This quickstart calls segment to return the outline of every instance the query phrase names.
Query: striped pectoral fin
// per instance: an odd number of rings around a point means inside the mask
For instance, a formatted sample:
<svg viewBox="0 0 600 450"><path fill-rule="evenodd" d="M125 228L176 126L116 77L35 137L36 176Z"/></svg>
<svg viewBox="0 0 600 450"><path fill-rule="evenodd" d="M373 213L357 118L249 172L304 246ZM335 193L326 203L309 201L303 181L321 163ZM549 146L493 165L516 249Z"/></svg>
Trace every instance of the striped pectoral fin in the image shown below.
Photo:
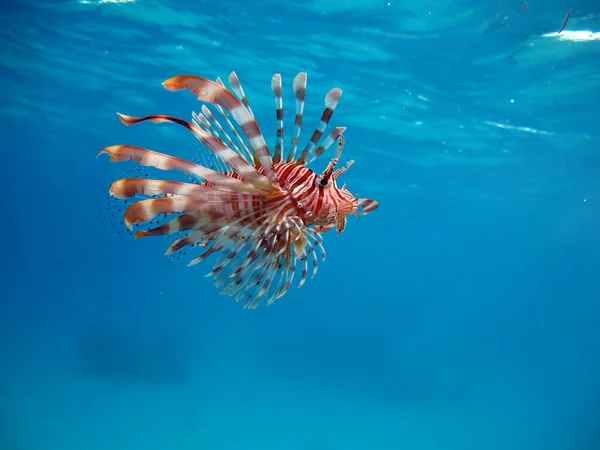
<svg viewBox="0 0 600 450"><path fill-rule="evenodd" d="M362 214L364 215L369 214L369 213L374 211L379 207L379 203L378 202L374 200L361 198L362 199L358 199L358 206L363 209Z"/></svg>
<svg viewBox="0 0 600 450"><path fill-rule="evenodd" d="M197 227L199 219L195 214L183 214L158 227L142 231L137 231L134 235L136 240L147 237L162 236L189 230Z"/></svg>
<svg viewBox="0 0 600 450"><path fill-rule="evenodd" d="M161 214L170 214L182 212L195 208L198 204L198 200L180 196L170 197L142 200L133 204L126 210L124 218L126 225L131 230L135 224L140 223L149 222L157 216Z"/></svg>
<svg viewBox="0 0 600 450"><path fill-rule="evenodd" d="M125 212L125 223L131 229L134 224L138 223L147 222L159 215L163 214L165 215L184 212L185 213L194 213L201 217L206 221L215 221L227 214L224 210L222 205L230 205L239 201L239 194L225 191L218 191L214 189L204 189L192 196L175 195L177 196L148 199L139 201L131 205Z"/></svg>
<svg viewBox="0 0 600 450"><path fill-rule="evenodd" d="M150 179L129 178L118 180L112 184L109 191L112 196L120 199L124 199L138 195L147 195L152 196L164 194L172 194L188 196L202 193L206 190L205 186L196 184Z"/></svg>
<svg viewBox="0 0 600 450"><path fill-rule="evenodd" d="M199 256L194 259L188 263L188 266L193 266L198 264L205 260L205 259L211 255L220 251L223 250L223 247L214 244L206 250Z"/></svg>
<svg viewBox="0 0 600 450"><path fill-rule="evenodd" d="M303 268L300 279L298 284L298 288L301 288L305 283L307 279L308 275L308 257L307 250L310 249L314 250L308 238L305 235L298 239L293 242L294 251L294 255L296 260Z"/></svg>
<svg viewBox="0 0 600 450"><path fill-rule="evenodd" d="M252 166L239 154L232 150L219 139L206 132L196 125L175 117L163 115L153 115L140 118L118 114L121 121L125 124L132 125L147 121L155 123L175 123L184 127L190 131L201 142L248 182L265 191L270 191L274 189L274 185L269 178L261 174Z"/></svg>
<svg viewBox="0 0 600 450"><path fill-rule="evenodd" d="M235 95L219 84L204 78L193 76L179 76L163 81L163 86L167 89L173 91L187 89L193 94L198 96L198 100L213 103L222 107L230 112L235 120L241 127L267 177L273 184L277 185L277 177L273 168L273 162L263 135L255 119L252 114Z"/></svg>
<svg viewBox="0 0 600 450"><path fill-rule="evenodd" d="M105 154L109 155L110 161L114 162L133 161L148 167L154 167L161 170L172 170L181 172L188 175L194 176L222 188L231 190L237 192L246 193L261 194L266 191L257 187L245 181L232 178L188 161L168 155L137 147L125 145L114 145L102 149L97 155Z"/></svg>
<svg viewBox="0 0 600 450"><path fill-rule="evenodd" d="M320 238L318 234L312 235L308 234L303 254L299 257L299 261L303 264L303 268L300 282L299 283L298 288L302 287L306 281L308 277L309 271L309 260L312 256L312 271L311 278L314 278L317 272L318 268L318 257L316 253L315 244L320 245Z"/></svg>
<svg viewBox="0 0 600 450"><path fill-rule="evenodd" d="M203 242L205 238L206 233L201 229L193 229L188 235L174 242L167 250L165 254L167 256L179 251L187 246L192 245Z"/></svg>

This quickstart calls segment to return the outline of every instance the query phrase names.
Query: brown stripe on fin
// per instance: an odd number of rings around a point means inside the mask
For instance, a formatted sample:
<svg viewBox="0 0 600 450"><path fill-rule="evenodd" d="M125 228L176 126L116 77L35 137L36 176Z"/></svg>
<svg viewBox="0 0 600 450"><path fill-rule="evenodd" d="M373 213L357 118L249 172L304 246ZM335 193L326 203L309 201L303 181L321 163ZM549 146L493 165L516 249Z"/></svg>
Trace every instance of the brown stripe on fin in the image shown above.
<svg viewBox="0 0 600 450"><path fill-rule="evenodd" d="M318 258L315 246L322 248L320 235L318 234L314 235L306 234L307 240L304 254L298 259L302 262L304 262L304 269L302 274L302 278L299 284L299 289L304 284L307 278L308 274L308 261L312 256L313 266L313 270L311 276L312 279L316 275L318 268ZM325 255L324 250L323 251L323 260ZM315 232L316 230L319 227L315 227Z"/></svg>
<svg viewBox="0 0 600 450"><path fill-rule="evenodd" d="M138 223L149 222L155 217L162 214L187 213L193 213L200 216L208 222L218 222L223 216L223 205L228 205L240 200L240 195L246 195L225 191L220 191L213 189L203 189L202 192L198 192L191 196L186 196L178 195L170 197L156 198L141 200L131 205L125 212L125 224L131 229L134 224Z"/></svg>
<svg viewBox="0 0 600 450"><path fill-rule="evenodd" d="M262 194L264 191L245 181L232 178L201 166L182 159L138 147L123 145L113 145L100 150L97 156L104 154L108 154L111 162L133 161L138 163L143 166L152 167L162 170L171 170L178 171L199 178L223 189L228 189L237 192L245 193Z"/></svg>
<svg viewBox="0 0 600 450"><path fill-rule="evenodd" d="M224 108L217 104L213 104L213 105L221 115L225 121L230 130L234 135L239 145L238 145L236 149L240 154L246 158L248 162L253 161L256 166L258 163L256 157L250 149L231 121L229 117L225 112ZM215 82L225 89L226 88L223 82L220 78L217 78Z"/></svg>
<svg viewBox="0 0 600 450"><path fill-rule="evenodd" d="M293 82L293 89L296 96L295 107L296 111L295 118L295 133L292 139L292 149L287 159L287 162L292 162L295 158L302 126L304 106L305 102L307 81L307 74L303 72L296 76Z"/></svg>
<svg viewBox="0 0 600 450"><path fill-rule="evenodd" d="M204 113L196 114L194 111L192 114L192 122L201 129L206 132L210 134L215 138L222 141L225 145L229 145L223 141L223 138L215 128L211 122L208 118ZM216 156L215 161L216 169L225 174L230 174L233 172L231 168L225 164L221 158L217 157Z"/></svg>
<svg viewBox="0 0 600 450"><path fill-rule="evenodd" d="M342 90L338 88L334 88L328 92L325 98L325 108L322 114L320 122L308 143L298 159L297 163L304 163L309 155L321 138L338 104L342 94Z"/></svg>
<svg viewBox="0 0 600 450"><path fill-rule="evenodd" d="M206 236L206 232L201 229L197 228L191 231L184 237L175 241L170 246L164 254L168 256L173 254L181 250L187 246L192 245L203 242Z"/></svg>
<svg viewBox="0 0 600 450"><path fill-rule="evenodd" d="M274 190L275 188L268 178L261 174L242 157L228 147L220 140L215 138L199 128L196 124L192 124L184 120L170 116L160 115L147 116L140 118L118 114L121 121L127 125L134 125L145 121L149 121L155 123L174 123L182 126L187 129L193 134L208 148L212 151L245 180L258 188L268 192Z"/></svg>
<svg viewBox="0 0 600 450"><path fill-rule="evenodd" d="M238 98L246 108L252 117L254 117L254 114L251 108L240 81L236 73L232 71L229 77L229 82L234 92Z"/></svg>
<svg viewBox="0 0 600 450"><path fill-rule="evenodd" d="M248 216L239 216L234 212L228 215L222 215L218 218L201 210L197 210L190 213L196 220L193 230L185 237L174 242L165 254L170 255L182 249L187 246L202 242L214 241L219 236L227 232L231 234L230 239L235 240L235 234L240 234L243 228L239 223L251 218L253 212Z"/></svg>
<svg viewBox="0 0 600 450"><path fill-rule="evenodd" d="M276 114L276 118L278 122L278 126L276 134L276 140L273 158L273 163L278 163L283 159L284 137L284 121L283 114L282 81L280 74L276 74L272 77L271 87L275 97Z"/></svg>
<svg viewBox="0 0 600 450"><path fill-rule="evenodd" d="M221 140L233 150L249 162L254 160L250 151L246 146L239 146L216 118L210 109L206 105L202 105L202 111L200 116L193 113L193 118L198 117L203 117L207 124L211 126L215 131ZM235 130L229 120L228 126L233 130L235 136ZM243 143L238 133L237 135L238 139Z"/></svg>
<svg viewBox="0 0 600 450"><path fill-rule="evenodd" d="M157 227L142 231L135 232L135 239L139 239L149 237L163 236L189 230L197 227L199 220L196 214L184 214L174 218L162 225Z"/></svg>
<svg viewBox="0 0 600 450"><path fill-rule="evenodd" d="M303 285L309 273L308 259L317 259L315 248L320 246L320 237L313 228L304 227L299 217L286 217L278 222L264 220L250 230L246 230L246 237L251 239L236 238L242 229L224 229L215 234L214 245L222 247L222 251L213 269L208 275L214 277L216 286L221 286L223 294L235 297L236 301L243 301L245 308L254 309L262 303L270 304L285 294L291 287L296 270L302 270L302 275L299 280L299 287ZM313 269L319 264L313 261Z"/></svg>
<svg viewBox="0 0 600 450"><path fill-rule="evenodd" d="M252 148L259 163L263 168L266 176L273 185L278 186L277 177L273 169L273 162L266 142L257 122L252 115L242 103L229 91L216 83L204 78L192 76L179 76L163 81L163 86L167 89L173 91L187 89L193 94L198 96L198 100L204 101L217 104L230 112L235 120L241 127Z"/></svg>
<svg viewBox="0 0 600 450"><path fill-rule="evenodd" d="M202 185L153 179L130 178L118 180L111 185L109 193L115 197L120 199L124 199L138 195L147 195L152 196L164 194L191 195L196 195L197 193L206 192L206 187Z"/></svg>
<svg viewBox="0 0 600 450"><path fill-rule="evenodd" d="M188 263L188 266L193 266L198 264L203 261L209 256L219 251L223 250L223 247L214 244L209 248L205 251L205 252Z"/></svg>
<svg viewBox="0 0 600 450"><path fill-rule="evenodd" d="M189 209L193 208L192 202L186 197L168 197L162 198L142 200L133 204L126 210L124 218L126 226L131 230L135 224L148 222L152 220L157 216L163 214L171 214L180 212L184 212Z"/></svg>
<svg viewBox="0 0 600 450"><path fill-rule="evenodd" d="M363 199L358 199L358 206L362 208L363 210L362 214L365 215L370 213L377 209L379 207L379 203L375 200L367 199L361 198Z"/></svg>
<svg viewBox="0 0 600 450"><path fill-rule="evenodd" d="M315 160L329 148L343 133L346 129L346 127L336 127L319 147L315 150L314 154L310 156L307 162L307 165L311 163Z"/></svg>

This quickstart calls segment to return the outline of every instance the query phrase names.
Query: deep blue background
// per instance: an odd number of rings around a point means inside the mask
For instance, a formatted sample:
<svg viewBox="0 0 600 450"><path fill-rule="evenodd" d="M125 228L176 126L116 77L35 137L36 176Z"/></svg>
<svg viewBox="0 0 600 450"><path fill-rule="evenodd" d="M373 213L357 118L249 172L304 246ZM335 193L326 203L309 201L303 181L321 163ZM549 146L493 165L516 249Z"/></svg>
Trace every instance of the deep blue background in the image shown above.
<svg viewBox="0 0 600 450"><path fill-rule="evenodd" d="M132 3L7 1L0 10L0 121L2 164L2 255L0 307L0 448L8 450L304 449L309 450L387 449L590 450L600 448L600 305L600 133L599 129L600 37L584 43L567 39L576 30L600 31L600 8L595 1L531 1L526 14L518 1L389 1L157 1L141 0ZM172 114L186 119L201 106L189 94L166 92L159 83L180 73L223 79L236 70L270 144L274 141L275 124L270 79L275 72L283 75L287 124L293 119L292 79L300 70L309 72L304 142L317 122L326 90L339 85L345 92L332 122L347 127L345 157L357 162L344 178L351 191L380 201L380 210L358 221L351 219L343 236L324 235L328 255L316 278L270 307L248 312L227 297L220 297L208 278L209 264L190 268L162 257L167 240L132 241L100 225L96 216L107 195L98 193L117 175L132 168L93 158L102 147L123 142L190 158L197 146L179 127L148 124L124 128L114 114ZM569 8L574 11L562 39L544 34L558 31Z"/></svg>

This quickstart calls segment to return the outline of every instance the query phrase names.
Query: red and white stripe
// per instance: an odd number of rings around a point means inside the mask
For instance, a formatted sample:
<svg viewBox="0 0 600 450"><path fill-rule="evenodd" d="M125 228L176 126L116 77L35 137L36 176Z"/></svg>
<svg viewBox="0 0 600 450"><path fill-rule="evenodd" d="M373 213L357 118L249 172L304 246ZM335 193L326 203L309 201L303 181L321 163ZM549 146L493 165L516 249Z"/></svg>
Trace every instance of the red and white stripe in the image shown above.
<svg viewBox="0 0 600 450"><path fill-rule="evenodd" d="M193 115L192 123L170 116L156 115L139 118L119 114L120 121L129 126L147 121L158 123L177 123L191 132L224 163L221 173L185 160L138 147L119 145L107 147L98 154L108 154L112 162L131 161L163 170L175 170L200 179L200 184L137 178L120 179L110 187L110 194L120 199L148 196L131 204L125 213L125 225L134 230L136 238L187 232L185 236L173 243L166 253L170 254L190 246L199 246L205 250L189 264L194 265L216 253L217 259L211 274L224 293L244 302L246 307L255 308L263 299L269 304L286 293L293 283L296 270L300 270L299 288L306 281L312 264L312 277L316 274L319 260L318 249L323 261L326 257L320 233L336 228L339 234L345 230L347 215L373 212L379 205L373 200L356 198L344 187L338 189L336 181L353 163L336 170L344 145L344 127L336 127L318 147L343 92L336 87L325 96L325 107L318 125L301 154L296 156L303 118L307 76L305 72L297 75L293 84L296 99L295 132L292 139L292 149L284 160L284 127L282 82L279 73L273 77L271 87L275 96L276 116L278 123L273 157L267 146L238 77L234 72L228 77L234 94L226 89L220 79L215 82L195 76L178 76L163 82L164 87L170 90L187 89L202 101L212 103L224 119L228 130L224 128L207 106L203 105L201 112ZM325 152L334 142L338 143L336 154L323 173L317 174L306 166ZM229 112L240 127L249 144L250 150L229 119L225 111ZM155 219L164 215L168 220L160 224Z"/></svg>

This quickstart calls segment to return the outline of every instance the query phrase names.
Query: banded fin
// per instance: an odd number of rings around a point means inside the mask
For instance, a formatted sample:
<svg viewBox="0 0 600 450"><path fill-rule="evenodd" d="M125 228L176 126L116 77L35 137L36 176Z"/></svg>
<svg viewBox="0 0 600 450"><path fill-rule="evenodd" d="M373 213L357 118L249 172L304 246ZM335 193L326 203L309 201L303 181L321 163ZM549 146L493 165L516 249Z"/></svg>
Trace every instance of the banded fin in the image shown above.
<svg viewBox="0 0 600 450"><path fill-rule="evenodd" d="M320 235L318 234L315 235L307 235L308 239L306 253L299 258L301 262L304 262L304 268L301 280L298 287L302 287L306 280L308 275L308 262L309 256L312 256L312 271L311 278L314 278L316 276L318 269L318 259L317 255L316 248L320 248L323 260L327 257L325 251L322 245L322 239Z"/></svg>
<svg viewBox="0 0 600 450"><path fill-rule="evenodd" d="M192 212L197 215L201 215L207 222L217 223L225 223L223 206L226 205L230 208L241 199L245 200L247 199L239 196L246 195L233 192L221 191L213 189L202 189L202 191L197 192L192 196L188 196L178 195L171 197L154 198L142 200L132 204L125 212L125 224L131 229L134 224L150 221L160 214L166 215L176 213L187 213Z"/></svg>
<svg viewBox="0 0 600 450"><path fill-rule="evenodd" d="M226 166L221 159L208 149L200 142L198 142L195 150L189 159L190 163L191 162L222 174L229 174L233 173L230 167ZM193 177L187 174L186 179L189 181L194 182L198 181Z"/></svg>
<svg viewBox="0 0 600 450"><path fill-rule="evenodd" d="M203 122L205 126L213 130L214 136L221 140L226 145L236 152L241 156L248 161L252 160L252 156L247 147L241 147L235 142L233 140L229 134L215 117L209 108L205 105L203 105L200 114L193 113L192 115L193 121L196 121L196 123ZM230 121L228 123L235 136L235 130ZM238 133L237 135L239 140L242 140Z"/></svg>
<svg viewBox="0 0 600 450"><path fill-rule="evenodd" d="M314 229L304 227L299 217L287 217L279 222L267 220L268 211L264 216L256 219L250 226L244 226L238 221L227 218L217 222L203 221L197 215L184 221L190 230L187 235L173 244L166 253L170 255L189 247L198 247L203 251L188 264L192 266L205 260L212 255L218 256L213 268L207 276L213 277L216 285L221 287L222 293L233 297L238 301L243 300L245 308L254 309L264 302L269 305L285 294L292 286L294 279L298 279L298 287L302 287L309 275L315 276L318 268L319 256L317 249L322 253L321 258L325 260L326 254L321 244L322 239ZM163 201L154 203L161 206L160 211L175 209ZM161 232L171 231L175 228L183 228L178 222L178 226L162 227ZM301 270L301 277L295 277L296 270ZM196 225L192 225L193 220L197 220Z"/></svg>
<svg viewBox="0 0 600 450"><path fill-rule="evenodd" d="M366 215L374 211L379 207L379 203L377 201L369 199L361 198L362 199L358 199L358 206L362 208L363 210L363 215Z"/></svg>
<svg viewBox="0 0 600 450"><path fill-rule="evenodd" d="M258 163L252 151L248 147L246 143L236 128L233 124L223 108L220 105L214 104L213 105L221 115L225 121L225 122L235 137L238 145L234 145L234 149L240 153L244 157L249 161L253 161L256 166ZM215 82L225 89L223 81L218 77Z"/></svg>
<svg viewBox="0 0 600 450"><path fill-rule="evenodd" d="M198 244L198 243L213 240L215 232L217 235L225 230L229 230L232 234L232 240L248 239L247 233L244 231L248 225L253 223L256 219L253 212L249 215L241 216L238 212L231 210L229 214L223 214L217 221L212 217L207 217L200 211L195 211L188 214L192 216L186 221L187 229L193 229L188 235L177 241L167 250L167 256L187 246ZM178 227L180 223L174 223L167 227L151 231L157 234L165 234L170 233ZM248 197L243 200L252 203L257 199ZM191 223L194 219L196 223Z"/></svg>
<svg viewBox="0 0 600 450"><path fill-rule="evenodd" d="M236 73L232 72L229 76L229 82L234 92L238 98L246 108L252 117L254 118L254 113L253 113L246 95L243 89L240 81Z"/></svg>
<svg viewBox="0 0 600 450"><path fill-rule="evenodd" d="M145 121L149 121L155 123L175 123L186 128L199 139L202 143L219 157L246 181L265 192L273 191L275 187L266 177L261 174L241 156L229 148L220 140L200 129L197 125L171 116L159 115L148 116L140 118L118 114L121 121L126 125L131 126Z"/></svg>
<svg viewBox="0 0 600 450"><path fill-rule="evenodd" d="M297 163L304 163L321 138L338 104L342 94L342 90L338 88L334 88L328 92L325 98L325 108L322 114L319 125L318 125L305 148L298 159Z"/></svg>
<svg viewBox="0 0 600 450"><path fill-rule="evenodd" d="M296 97L295 106L296 110L295 121L295 133L292 142L292 149L286 161L290 162L294 161L297 149L301 131L306 92L307 80L307 74L303 72L296 76L293 82L293 87Z"/></svg>
<svg viewBox="0 0 600 450"><path fill-rule="evenodd" d="M206 115L201 112L200 114L192 113L192 122L201 129L206 132L210 134L215 138L221 140L225 145L229 145L223 140L223 138L215 128L213 124ZM224 163L222 159L218 157L214 154L211 155L215 157L214 162L214 166L216 170L222 173L226 174L230 174L233 172L231 168ZM208 165L202 164L206 167Z"/></svg>
<svg viewBox="0 0 600 450"><path fill-rule="evenodd" d="M138 147L123 145L113 145L100 150L96 157L102 154L108 154L111 162L133 161L138 163L143 166L154 167L161 170L173 170L197 177L223 189L227 189L237 192L261 194L265 191L245 181L232 178L182 159Z"/></svg>
<svg viewBox="0 0 600 450"><path fill-rule="evenodd" d="M193 246L196 244L200 244L203 249L201 242L202 243L206 241L206 235L209 233L201 227L194 227L187 235L180 239L175 241L166 251L165 255L171 255L179 251L188 246Z"/></svg>
<svg viewBox="0 0 600 450"><path fill-rule="evenodd" d="M184 196L202 195L207 192L207 188L203 185L161 180L140 178L129 178L115 181L110 188L109 193L115 197L120 199L124 199L138 195L145 195L154 196L164 194L172 194Z"/></svg>
<svg viewBox="0 0 600 450"><path fill-rule="evenodd" d="M344 127L336 127L325 140L322 145L317 148L312 156L308 159L306 165L311 164L315 160L329 148L343 133L347 129Z"/></svg>
<svg viewBox="0 0 600 450"><path fill-rule="evenodd" d="M131 204L131 200L125 200L116 198L109 194L110 186L116 181L122 178L132 177L150 179L151 177L150 171L146 167L140 166L135 166L123 171L114 171L114 167L111 166L112 171L107 171L106 175L108 180L99 184L98 200L96 214L96 219L101 226L109 230L110 234L117 236L122 236L133 237L133 233L123 224L123 215L126 209Z"/></svg>
<svg viewBox="0 0 600 450"><path fill-rule="evenodd" d="M164 81L162 86L171 91L187 89L193 94L198 96L198 100L214 103L222 107L230 112L235 120L240 126L249 142L260 165L263 169L267 178L273 185L278 187L277 177L273 169L273 162L263 135L258 124L251 113L233 94L217 83L204 78L192 76L178 76Z"/></svg>
<svg viewBox="0 0 600 450"><path fill-rule="evenodd" d="M276 140L273 158L273 163L278 163L283 159L284 137L284 128L283 105L282 80L280 74L275 74L272 79L271 86L273 92L275 96L276 116L278 123L278 127L276 133Z"/></svg>
<svg viewBox="0 0 600 450"><path fill-rule="evenodd" d="M170 235L190 230L198 226L198 214L190 213L186 213L171 219L167 222L157 227L150 228L146 230L135 231L134 239L139 239L147 237L153 237Z"/></svg>
<svg viewBox="0 0 600 450"><path fill-rule="evenodd" d="M219 252L223 250L223 247L213 244L212 246L207 249L209 250L204 251L201 255L197 257L188 264L190 267L198 264L202 262L208 257L215 253Z"/></svg>
<svg viewBox="0 0 600 450"><path fill-rule="evenodd" d="M234 241L233 245L224 243L232 233L223 233L222 237L216 239L215 245L224 247L210 275L215 278L216 284L223 287L223 294L235 297L237 301L244 300L244 308L251 309L258 307L263 301L270 304L285 294L292 285L298 264L305 266L297 287L302 287L308 275L308 259L313 258L313 277L318 266L318 257L315 250L320 244L320 237L313 229L302 226L299 217L287 217L279 223L266 222L254 232L251 239Z"/></svg>

